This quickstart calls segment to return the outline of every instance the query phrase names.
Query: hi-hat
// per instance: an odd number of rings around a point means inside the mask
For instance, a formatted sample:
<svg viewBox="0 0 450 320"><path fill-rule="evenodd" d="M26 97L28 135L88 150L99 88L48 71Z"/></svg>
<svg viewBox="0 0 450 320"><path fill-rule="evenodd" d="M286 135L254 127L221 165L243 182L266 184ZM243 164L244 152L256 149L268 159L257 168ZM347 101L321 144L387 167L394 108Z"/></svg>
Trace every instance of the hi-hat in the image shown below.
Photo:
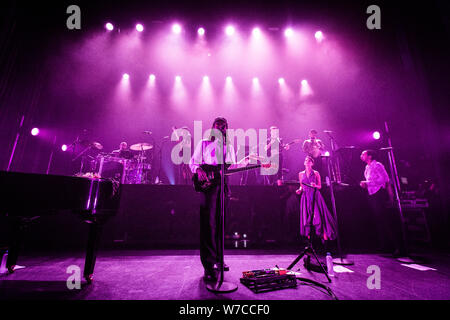
<svg viewBox="0 0 450 320"><path fill-rule="evenodd" d="M148 143L138 143L130 146L130 149L134 151L144 151L149 150L153 148L153 145L152 145Z"/></svg>

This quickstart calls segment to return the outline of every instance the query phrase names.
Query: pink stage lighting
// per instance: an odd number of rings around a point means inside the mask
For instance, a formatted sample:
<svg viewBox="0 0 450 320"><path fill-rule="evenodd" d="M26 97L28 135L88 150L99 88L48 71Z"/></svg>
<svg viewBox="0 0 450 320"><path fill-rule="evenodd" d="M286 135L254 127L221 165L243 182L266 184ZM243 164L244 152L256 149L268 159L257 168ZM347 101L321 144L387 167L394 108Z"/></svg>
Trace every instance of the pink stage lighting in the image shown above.
<svg viewBox="0 0 450 320"><path fill-rule="evenodd" d="M254 27L256 28L253 28L252 33L253 36L257 37L261 36L261 31L258 27Z"/></svg>
<svg viewBox="0 0 450 320"><path fill-rule="evenodd" d="M205 33L205 29L201 27L200 27L197 32L199 36L203 36Z"/></svg>
<svg viewBox="0 0 450 320"><path fill-rule="evenodd" d="M123 80L128 80L130 76L129 75L128 73L124 73L122 77Z"/></svg>
<svg viewBox="0 0 450 320"><path fill-rule="evenodd" d="M203 75L203 81L205 81L205 82L209 80L209 78L206 74L204 77Z"/></svg>
<svg viewBox="0 0 450 320"><path fill-rule="evenodd" d="M322 42L322 41L324 38L323 33L321 31L317 31L315 34L315 39L316 37L317 42Z"/></svg>
<svg viewBox="0 0 450 320"><path fill-rule="evenodd" d="M259 81L260 80L256 77L254 77L252 81L253 81L254 84L257 84Z"/></svg>
<svg viewBox="0 0 450 320"><path fill-rule="evenodd" d="M64 144L61 146L61 150L64 152L67 151L68 148L66 144Z"/></svg>
<svg viewBox="0 0 450 320"><path fill-rule="evenodd" d="M294 32L292 28L287 28L284 33L285 36L288 37L292 37Z"/></svg>
<svg viewBox="0 0 450 320"><path fill-rule="evenodd" d="M376 131L372 133L374 134L372 135L375 140L379 140L381 136L380 132Z"/></svg>
<svg viewBox="0 0 450 320"><path fill-rule="evenodd" d="M109 31L112 31L114 28L113 24L109 22L105 24L105 28Z"/></svg>
<svg viewBox="0 0 450 320"><path fill-rule="evenodd" d="M176 23L176 25L175 23L172 27L172 32L176 34L180 34L182 30L181 25L180 25Z"/></svg>
<svg viewBox="0 0 450 320"><path fill-rule="evenodd" d="M175 75L175 81L180 82L181 80L181 76L177 75L176 77Z"/></svg>
<svg viewBox="0 0 450 320"><path fill-rule="evenodd" d="M39 134L40 130L37 128L33 128L31 131L31 135L36 136Z"/></svg>
<svg viewBox="0 0 450 320"><path fill-rule="evenodd" d="M227 82L230 83L232 82L232 77L231 76L227 76L226 79Z"/></svg>
<svg viewBox="0 0 450 320"><path fill-rule="evenodd" d="M302 85L304 86L308 84L307 80L303 79L301 82Z"/></svg>
<svg viewBox="0 0 450 320"><path fill-rule="evenodd" d="M154 81L156 77L155 76L154 74L150 74L149 76L149 80Z"/></svg>
<svg viewBox="0 0 450 320"><path fill-rule="evenodd" d="M285 83L285 82L284 78L280 78L279 77L278 82L280 85Z"/></svg>
<svg viewBox="0 0 450 320"><path fill-rule="evenodd" d="M225 32L228 36L232 36L235 32L235 28L232 26L227 26L225 30Z"/></svg>
<svg viewBox="0 0 450 320"><path fill-rule="evenodd" d="M143 25L139 23L139 24L136 25L136 29L138 32L142 32L144 29Z"/></svg>

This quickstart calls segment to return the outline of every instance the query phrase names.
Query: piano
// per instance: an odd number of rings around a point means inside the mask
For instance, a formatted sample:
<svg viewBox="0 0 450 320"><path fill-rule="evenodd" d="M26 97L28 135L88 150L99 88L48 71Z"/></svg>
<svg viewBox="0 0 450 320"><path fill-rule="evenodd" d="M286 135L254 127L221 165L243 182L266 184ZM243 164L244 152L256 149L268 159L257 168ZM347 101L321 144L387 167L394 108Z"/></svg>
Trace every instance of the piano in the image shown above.
<svg viewBox="0 0 450 320"><path fill-rule="evenodd" d="M77 214L81 220L89 224L86 251L84 270L83 276L88 283L92 283L97 252L100 240L102 227L109 218L117 214L120 198L120 184L110 180L68 176L36 174L0 171L0 183L2 187L0 205L0 215L6 216L12 230L12 235L9 240L7 266L9 272L13 273L19 254L19 250L22 245L27 224L43 215L69 214Z"/></svg>

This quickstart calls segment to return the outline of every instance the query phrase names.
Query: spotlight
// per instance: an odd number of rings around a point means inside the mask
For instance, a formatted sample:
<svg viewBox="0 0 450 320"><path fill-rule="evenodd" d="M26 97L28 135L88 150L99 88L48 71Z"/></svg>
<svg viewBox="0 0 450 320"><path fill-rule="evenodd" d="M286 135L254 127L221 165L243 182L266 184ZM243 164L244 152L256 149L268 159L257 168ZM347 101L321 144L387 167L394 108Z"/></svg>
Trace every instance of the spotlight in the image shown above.
<svg viewBox="0 0 450 320"><path fill-rule="evenodd" d="M231 76L227 76L226 79L227 82L231 83L232 81L232 77Z"/></svg>
<svg viewBox="0 0 450 320"><path fill-rule="evenodd" d="M324 154L325 157L329 157L330 156L330 152L328 151L327 150Z"/></svg>
<svg viewBox="0 0 450 320"><path fill-rule="evenodd" d="M31 131L31 135L36 136L39 134L40 130L37 128L33 128Z"/></svg>
<svg viewBox="0 0 450 320"><path fill-rule="evenodd" d="M285 83L285 82L284 78L280 78L279 77L278 82L280 85Z"/></svg>
<svg viewBox="0 0 450 320"><path fill-rule="evenodd" d="M292 28L287 28L284 33L285 36L288 37L292 37L292 36L294 32Z"/></svg>
<svg viewBox="0 0 450 320"><path fill-rule="evenodd" d="M128 80L130 76L129 75L128 73L124 73L122 77L122 79L127 80Z"/></svg>
<svg viewBox="0 0 450 320"><path fill-rule="evenodd" d="M205 81L205 82L209 80L209 78L206 74L204 77L203 75L203 81Z"/></svg>
<svg viewBox="0 0 450 320"><path fill-rule="evenodd" d="M67 151L68 148L66 144L64 144L61 146L61 150L64 152Z"/></svg>
<svg viewBox="0 0 450 320"><path fill-rule="evenodd" d="M139 24L136 25L136 29L138 32L142 32L144 29L143 25L139 23Z"/></svg>
<svg viewBox="0 0 450 320"><path fill-rule="evenodd" d="M323 38L323 33L321 31L317 31L315 34L315 39L316 37L317 42L321 42L322 41L324 37Z"/></svg>
<svg viewBox="0 0 450 320"><path fill-rule="evenodd" d="M254 27L256 28L253 28L252 33L252 35L256 37L261 35L261 31L258 27Z"/></svg>
<svg viewBox="0 0 450 320"><path fill-rule="evenodd" d="M253 81L254 84L257 84L259 81L260 80L256 77L254 77L252 81Z"/></svg>
<svg viewBox="0 0 450 320"><path fill-rule="evenodd" d="M175 80L178 82L182 81L181 80L181 76L177 75L176 77L175 75Z"/></svg>
<svg viewBox="0 0 450 320"><path fill-rule="evenodd" d="M175 23L172 27L172 32L176 34L180 34L182 30L182 29L180 25L176 23L176 25Z"/></svg>
<svg viewBox="0 0 450 320"><path fill-rule="evenodd" d="M205 33L205 29L201 27L200 27L197 32L199 36L203 36Z"/></svg>
<svg viewBox="0 0 450 320"><path fill-rule="evenodd" d="M155 76L154 74L150 74L149 76L149 80L154 81L156 77Z"/></svg>
<svg viewBox="0 0 450 320"><path fill-rule="evenodd" d="M307 80L303 79L301 82L302 85L304 86L308 84Z"/></svg>
<svg viewBox="0 0 450 320"><path fill-rule="evenodd" d="M227 26L225 30L225 31L228 36L232 36L235 32L235 28L232 26Z"/></svg>
<svg viewBox="0 0 450 320"><path fill-rule="evenodd" d="M379 140L381 136L380 132L376 131L372 133L374 134L372 135L375 140Z"/></svg>
<svg viewBox="0 0 450 320"><path fill-rule="evenodd" d="M112 31L114 28L113 24L109 22L105 24L105 28L109 31Z"/></svg>

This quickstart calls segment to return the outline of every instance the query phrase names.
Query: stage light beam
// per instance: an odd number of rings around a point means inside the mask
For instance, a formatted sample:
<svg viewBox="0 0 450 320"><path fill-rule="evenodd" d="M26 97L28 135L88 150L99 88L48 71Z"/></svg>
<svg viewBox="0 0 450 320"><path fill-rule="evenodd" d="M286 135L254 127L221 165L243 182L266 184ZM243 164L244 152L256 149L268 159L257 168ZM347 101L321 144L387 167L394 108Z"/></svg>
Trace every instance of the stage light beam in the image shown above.
<svg viewBox="0 0 450 320"><path fill-rule="evenodd" d="M35 129L34 127L31 131L31 135L35 136L39 135L40 130L39 129L35 127Z"/></svg>
<svg viewBox="0 0 450 320"><path fill-rule="evenodd" d="M176 23L174 24L173 24L172 28L172 32L176 34L180 34L182 30L181 25L177 23Z"/></svg>
<svg viewBox="0 0 450 320"><path fill-rule="evenodd" d="M321 42L323 41L324 37L322 31L318 31L316 32L315 33L315 37L316 41L320 43Z"/></svg>
<svg viewBox="0 0 450 320"><path fill-rule="evenodd" d="M373 139L378 140L379 140L381 136L380 132L376 131L374 131L372 137L373 135Z"/></svg>
<svg viewBox="0 0 450 320"><path fill-rule="evenodd" d="M255 27L254 29L253 27L252 34L254 37L260 37L261 35L261 30L257 27Z"/></svg>
<svg viewBox="0 0 450 320"><path fill-rule="evenodd" d="M105 24L105 26L106 30L110 31L114 30L114 27L112 23L109 22Z"/></svg>
<svg viewBox="0 0 450 320"><path fill-rule="evenodd" d="M225 32L227 36L231 36L235 33L235 29L234 27L230 25L231 26L227 26L225 30Z"/></svg>
<svg viewBox="0 0 450 320"><path fill-rule="evenodd" d="M289 38L290 37L292 37L294 33L293 29L292 28L288 28L286 29L285 30L284 35Z"/></svg>
<svg viewBox="0 0 450 320"><path fill-rule="evenodd" d="M205 34L205 29L201 27L199 28L198 28L197 32L199 36L204 36Z"/></svg>
<svg viewBox="0 0 450 320"><path fill-rule="evenodd" d="M143 25L139 23L136 25L136 29L138 32L142 32L144 29Z"/></svg>
<svg viewBox="0 0 450 320"><path fill-rule="evenodd" d="M68 148L66 144L64 144L61 146L61 150L64 152L67 151Z"/></svg>

